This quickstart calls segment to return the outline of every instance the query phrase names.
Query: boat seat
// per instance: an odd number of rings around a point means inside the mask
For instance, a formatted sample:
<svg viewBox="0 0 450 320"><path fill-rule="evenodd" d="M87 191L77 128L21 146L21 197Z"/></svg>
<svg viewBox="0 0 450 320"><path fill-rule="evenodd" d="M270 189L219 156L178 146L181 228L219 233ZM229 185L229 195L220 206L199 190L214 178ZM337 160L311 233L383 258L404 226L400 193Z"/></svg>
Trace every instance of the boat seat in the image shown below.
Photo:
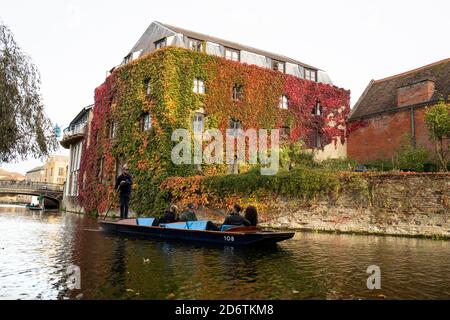
<svg viewBox="0 0 450 320"><path fill-rule="evenodd" d="M207 230L208 221L188 221L187 223L186 221L187 229L194 230Z"/></svg>
<svg viewBox="0 0 450 320"><path fill-rule="evenodd" d="M137 218L136 220L136 224L139 226L145 226L149 227L154 226L158 224L158 219L154 218Z"/></svg>
<svg viewBox="0 0 450 320"><path fill-rule="evenodd" d="M160 227L175 229L187 229L187 223L185 222L175 222L177 223L173 223L161 224Z"/></svg>
<svg viewBox="0 0 450 320"><path fill-rule="evenodd" d="M233 228L237 226L235 225L222 225L221 227L221 231L225 231L231 228Z"/></svg>

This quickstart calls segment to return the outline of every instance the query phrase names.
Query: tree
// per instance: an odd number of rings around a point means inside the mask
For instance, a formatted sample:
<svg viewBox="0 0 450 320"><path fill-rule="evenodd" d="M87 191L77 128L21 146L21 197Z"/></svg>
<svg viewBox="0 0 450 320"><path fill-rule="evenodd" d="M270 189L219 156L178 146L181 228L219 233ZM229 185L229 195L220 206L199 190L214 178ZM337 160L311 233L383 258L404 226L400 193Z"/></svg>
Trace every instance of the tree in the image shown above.
<svg viewBox="0 0 450 320"><path fill-rule="evenodd" d="M440 166L443 171L447 171L447 165L448 161L444 145L444 139L450 137L450 104L446 104L442 99L437 104L427 109L425 115L425 121L430 134L431 139L435 142L435 148L437 157L439 161Z"/></svg>
<svg viewBox="0 0 450 320"><path fill-rule="evenodd" d="M0 23L0 163L26 159L30 156L41 158L56 150L58 143L54 134L51 122L44 113L40 92L40 76L38 70L27 55L23 53L15 41L9 28Z"/></svg>

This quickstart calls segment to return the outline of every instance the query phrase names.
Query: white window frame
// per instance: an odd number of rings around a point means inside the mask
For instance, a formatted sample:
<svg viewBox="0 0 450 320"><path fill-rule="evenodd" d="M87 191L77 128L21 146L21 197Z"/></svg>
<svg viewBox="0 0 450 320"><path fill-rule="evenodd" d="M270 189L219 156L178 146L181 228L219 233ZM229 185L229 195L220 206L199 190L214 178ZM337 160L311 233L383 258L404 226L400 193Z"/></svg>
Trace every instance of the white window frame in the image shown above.
<svg viewBox="0 0 450 320"><path fill-rule="evenodd" d="M190 50L198 52L202 52L203 50L203 42L200 40L193 38L188 38L188 45Z"/></svg>
<svg viewBox="0 0 450 320"><path fill-rule="evenodd" d="M159 40L155 42L154 41L155 49L156 50L161 49L166 47L167 45L167 38L163 38Z"/></svg>
<svg viewBox="0 0 450 320"><path fill-rule="evenodd" d="M151 96L152 92L151 81L151 79L147 79L145 85L146 94L147 96Z"/></svg>
<svg viewBox="0 0 450 320"><path fill-rule="evenodd" d="M242 131L242 122L238 120L232 119L230 119L229 124L230 130L232 130L231 132L231 136L238 136L238 130L241 129Z"/></svg>
<svg viewBox="0 0 450 320"><path fill-rule="evenodd" d="M316 102L314 109L314 115L319 116L323 115L322 114L321 106L320 102Z"/></svg>
<svg viewBox="0 0 450 320"><path fill-rule="evenodd" d="M193 118L193 133L196 134L203 134L204 128L204 122L205 116L204 114L200 112L195 112Z"/></svg>
<svg viewBox="0 0 450 320"><path fill-rule="evenodd" d="M225 59L238 62L240 61L240 51L235 49L225 47Z"/></svg>
<svg viewBox="0 0 450 320"><path fill-rule="evenodd" d="M232 90L232 100L235 101L241 101L243 94L243 85L234 84Z"/></svg>
<svg viewBox="0 0 450 320"><path fill-rule="evenodd" d="M288 108L288 97L285 95L281 95L279 99L279 108L285 110L289 109Z"/></svg>
<svg viewBox="0 0 450 320"><path fill-rule="evenodd" d="M113 121L111 122L110 131L110 138L113 139L116 137L117 129L116 123Z"/></svg>
<svg viewBox="0 0 450 320"><path fill-rule="evenodd" d="M142 122L142 131L149 131L152 127L152 118L150 113L147 113L143 115Z"/></svg>
<svg viewBox="0 0 450 320"><path fill-rule="evenodd" d="M194 78L193 84L194 82L193 92L199 94L205 94L205 84L204 80L198 78Z"/></svg>

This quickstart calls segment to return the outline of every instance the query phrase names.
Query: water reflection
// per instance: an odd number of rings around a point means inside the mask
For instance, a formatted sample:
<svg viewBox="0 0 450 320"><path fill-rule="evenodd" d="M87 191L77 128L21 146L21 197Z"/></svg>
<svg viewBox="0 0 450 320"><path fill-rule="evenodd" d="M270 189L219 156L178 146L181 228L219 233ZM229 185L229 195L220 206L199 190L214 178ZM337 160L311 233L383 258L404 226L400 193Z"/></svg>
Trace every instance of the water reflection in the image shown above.
<svg viewBox="0 0 450 320"><path fill-rule="evenodd" d="M150 241L145 239L102 234L95 219L73 214L52 214L32 212L16 207L0 207L0 299L60 299L81 297L85 299L333 299L378 299L383 295L389 298L426 298L450 299L450 268L448 262L450 251L450 242L419 239L306 233L298 233L295 238L279 245L262 249L206 245L167 241ZM366 288L367 267L373 264L380 266L382 271L382 291L371 291ZM66 270L71 264L81 268L81 290L68 291Z"/></svg>

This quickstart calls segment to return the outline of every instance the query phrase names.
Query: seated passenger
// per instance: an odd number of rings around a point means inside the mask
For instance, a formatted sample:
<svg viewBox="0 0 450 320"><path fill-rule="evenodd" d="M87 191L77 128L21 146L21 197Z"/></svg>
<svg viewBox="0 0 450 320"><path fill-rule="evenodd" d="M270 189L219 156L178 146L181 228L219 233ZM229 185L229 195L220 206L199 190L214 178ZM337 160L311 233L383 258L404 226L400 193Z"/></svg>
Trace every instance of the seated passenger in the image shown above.
<svg viewBox="0 0 450 320"><path fill-rule="evenodd" d="M171 205L169 209L160 220L159 222L162 223L173 223L178 221L177 213L178 207L175 205Z"/></svg>
<svg viewBox="0 0 450 320"><path fill-rule="evenodd" d="M197 221L197 219L196 215L194 211L195 206L192 202L188 205L188 209L180 215L179 220L180 221L186 222L189 221Z"/></svg>
<svg viewBox="0 0 450 320"><path fill-rule="evenodd" d="M252 206L248 206L245 211L245 218L249 221L251 226L257 226L258 220L257 210L256 207Z"/></svg>
<svg viewBox="0 0 450 320"><path fill-rule="evenodd" d="M247 226L250 226L250 222L239 213L242 211L241 205L236 204L233 206L233 210L230 214L225 220L223 224L224 225Z"/></svg>
<svg viewBox="0 0 450 320"><path fill-rule="evenodd" d="M206 230L213 231L220 231L220 228L216 226L213 222L209 221L207 223Z"/></svg>

